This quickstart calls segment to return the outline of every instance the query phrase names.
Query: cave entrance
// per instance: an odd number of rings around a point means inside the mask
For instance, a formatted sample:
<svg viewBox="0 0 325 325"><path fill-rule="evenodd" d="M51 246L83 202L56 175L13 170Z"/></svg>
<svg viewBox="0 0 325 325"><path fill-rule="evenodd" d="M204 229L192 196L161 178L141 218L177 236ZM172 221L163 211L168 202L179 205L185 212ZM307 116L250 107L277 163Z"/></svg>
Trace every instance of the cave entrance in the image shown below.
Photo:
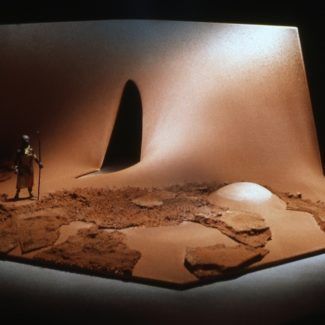
<svg viewBox="0 0 325 325"><path fill-rule="evenodd" d="M128 80L124 87L117 114L114 126L106 152L101 169L102 172L111 172L120 170L131 166L139 162L141 157L142 131L142 105L140 93L138 88L134 81Z"/></svg>

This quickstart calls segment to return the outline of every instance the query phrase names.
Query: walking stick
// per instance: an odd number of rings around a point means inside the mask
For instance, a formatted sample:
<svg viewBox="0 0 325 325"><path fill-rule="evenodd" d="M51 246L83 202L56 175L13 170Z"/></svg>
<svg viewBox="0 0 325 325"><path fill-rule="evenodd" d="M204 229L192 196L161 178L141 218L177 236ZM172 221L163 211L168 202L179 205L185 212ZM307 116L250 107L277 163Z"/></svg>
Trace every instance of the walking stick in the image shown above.
<svg viewBox="0 0 325 325"><path fill-rule="evenodd" d="M41 159L41 146L40 131L37 131L38 139L38 152L39 164L42 160ZM40 194L41 178L41 168L39 165L38 185L38 195L37 199L39 200L40 198Z"/></svg>

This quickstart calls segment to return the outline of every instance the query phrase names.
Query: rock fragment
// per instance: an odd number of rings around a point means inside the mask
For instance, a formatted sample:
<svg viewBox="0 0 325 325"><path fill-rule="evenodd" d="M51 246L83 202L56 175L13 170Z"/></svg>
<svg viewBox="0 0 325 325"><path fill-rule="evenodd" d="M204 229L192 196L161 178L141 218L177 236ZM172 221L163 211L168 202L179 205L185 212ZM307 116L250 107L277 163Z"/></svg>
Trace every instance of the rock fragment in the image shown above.
<svg viewBox="0 0 325 325"><path fill-rule="evenodd" d="M141 256L140 252L130 249L125 243L125 235L119 231L109 232L100 230L96 227L79 230L78 235L69 237L67 241L35 255L35 259L53 263L58 265L62 265L95 271L95 272L107 275L122 276L122 277L132 275L132 271Z"/></svg>
<svg viewBox="0 0 325 325"><path fill-rule="evenodd" d="M136 198L132 200L132 204L133 203L138 206L144 208L152 208L157 207L163 205L165 201L167 201L172 200L176 198L176 193L170 191L164 190L153 190L153 191L141 196Z"/></svg>
<svg viewBox="0 0 325 325"><path fill-rule="evenodd" d="M66 225L70 223L70 219L64 216L64 210L59 208L54 208L52 209L47 209L30 214L29 215L19 216L16 217L17 231L22 252L22 253L26 253L38 249L49 246L54 244L59 237L59 229L62 225Z"/></svg>
<svg viewBox="0 0 325 325"><path fill-rule="evenodd" d="M271 233L270 228L266 224L264 219L259 215L254 213L238 212L234 211L230 212L230 211L225 214L219 219L220 224L219 228L222 232L238 242L248 245L252 247L263 247L271 237Z"/></svg>
<svg viewBox="0 0 325 325"><path fill-rule="evenodd" d="M217 276L227 272L232 272L243 268L262 259L269 251L263 248L254 249L243 245L239 245L234 247L227 247L221 244L212 246L193 248L187 248L184 264L189 270L191 272L199 278L208 278Z"/></svg>
<svg viewBox="0 0 325 325"><path fill-rule="evenodd" d="M253 247L263 247L271 237L271 233L270 229L266 224L264 219L258 214L250 212L236 211L228 211L221 213L223 214L218 213L216 217L208 217L198 213L193 221L209 227L213 227L219 229L223 233L229 237L240 243Z"/></svg>
<svg viewBox="0 0 325 325"><path fill-rule="evenodd" d="M295 193L290 193L286 194L288 195L288 198L300 199L302 198L302 194L299 192Z"/></svg>
<svg viewBox="0 0 325 325"><path fill-rule="evenodd" d="M157 207L163 205L163 201L158 197L155 195L150 193L148 194L132 200L132 203L136 204L138 206L145 208L152 208Z"/></svg>
<svg viewBox="0 0 325 325"><path fill-rule="evenodd" d="M257 214L241 212L240 213L236 212L229 212L229 211L224 214L226 215L221 216L219 220L231 228L237 233L245 232L249 232L254 233L263 231L268 229L269 227L265 225L265 220L261 216Z"/></svg>

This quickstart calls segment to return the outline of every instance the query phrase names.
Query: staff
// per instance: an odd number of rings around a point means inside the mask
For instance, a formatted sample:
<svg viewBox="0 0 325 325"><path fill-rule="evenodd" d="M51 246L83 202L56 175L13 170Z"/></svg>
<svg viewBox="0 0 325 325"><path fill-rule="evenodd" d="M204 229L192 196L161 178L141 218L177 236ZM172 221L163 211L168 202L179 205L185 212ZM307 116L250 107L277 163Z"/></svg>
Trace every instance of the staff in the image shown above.
<svg viewBox="0 0 325 325"><path fill-rule="evenodd" d="M38 139L38 158L40 163L42 162L41 155L41 146L40 131L37 131ZM38 200L40 199L40 195L41 181L41 168L42 170L41 166L39 166L39 170L38 185Z"/></svg>

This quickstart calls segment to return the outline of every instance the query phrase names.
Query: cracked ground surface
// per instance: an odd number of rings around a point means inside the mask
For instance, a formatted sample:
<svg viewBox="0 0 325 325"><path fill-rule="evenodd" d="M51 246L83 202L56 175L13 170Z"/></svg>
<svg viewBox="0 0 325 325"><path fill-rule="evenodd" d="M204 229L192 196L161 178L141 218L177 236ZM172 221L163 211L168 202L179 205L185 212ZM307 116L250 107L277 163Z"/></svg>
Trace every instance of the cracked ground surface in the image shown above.
<svg viewBox="0 0 325 325"><path fill-rule="evenodd" d="M0 207L0 250L4 257L9 256L69 269L85 270L97 274L125 279L132 277L145 280L182 285L190 283L197 283L206 278L216 279L220 276L244 273L261 265L265 265L325 248L324 224L325 204L321 202L313 202L302 197L288 193L276 192L277 196L287 203L287 207L284 211L276 210L264 213L237 210L229 206L211 203L209 196L221 187L216 184L187 184L162 189L129 187L121 189L99 189L91 188L54 192L39 201L13 202L3 202ZM313 240L297 248L296 242L300 241L299 224L304 230L304 235L314 235ZM298 234L292 237L294 230L280 226L287 224L283 216L290 213L291 228L297 224ZM293 246L292 250L280 250L283 245ZM287 243L284 242L286 234L283 229L287 231Z"/></svg>

